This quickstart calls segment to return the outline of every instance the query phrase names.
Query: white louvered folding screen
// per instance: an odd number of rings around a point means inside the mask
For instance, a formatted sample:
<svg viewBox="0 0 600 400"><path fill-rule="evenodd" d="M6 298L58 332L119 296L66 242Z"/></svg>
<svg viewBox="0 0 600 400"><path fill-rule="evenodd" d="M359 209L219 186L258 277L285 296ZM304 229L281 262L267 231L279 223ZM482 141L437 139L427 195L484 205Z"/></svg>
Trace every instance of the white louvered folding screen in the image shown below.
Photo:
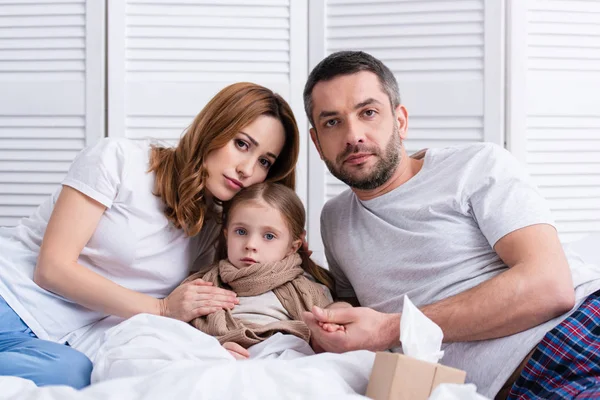
<svg viewBox="0 0 600 400"><path fill-rule="evenodd" d="M77 152L103 135L104 127L103 48L104 4L95 0L63 0L59 1L39 0L4 1L0 1L0 226L16 224L19 218L29 215L58 185Z"/></svg>
<svg viewBox="0 0 600 400"><path fill-rule="evenodd" d="M536 0L523 3L511 3L512 29L515 35L522 38L511 44L514 48L513 71L514 79L510 84L512 93L510 97L509 142L510 148L525 164L542 193L548 200L556 221L563 242L575 240L591 232L600 231L600 110L598 106L600 102L600 1L554 0Z"/></svg>
<svg viewBox="0 0 600 400"><path fill-rule="evenodd" d="M306 196L306 171L307 125L303 117L302 86L306 78L307 62L307 0L203 0L170 2L165 0L109 1L108 70L109 94L109 136L124 136L136 139L150 137L176 142L195 116L213 95L228 84L239 81L249 81L264 85L281 94L291 105L296 115L304 138L301 148L297 190L304 201Z"/></svg>
<svg viewBox="0 0 600 400"><path fill-rule="evenodd" d="M339 50L363 50L382 60L394 72L399 84L402 102L407 108L409 116L409 136L405 143L409 153L428 147L440 147L480 141L491 141L503 145L503 92L502 83L503 13L501 1L468 0L442 1L423 0L415 1L315 0L310 3L309 17L311 24L309 43L310 54L309 63L311 69L326 55ZM322 261L319 227L319 215L324 202L344 190L346 186L329 174L315 149L311 148L309 155L311 183L309 190L309 232L311 247L315 248L315 256Z"/></svg>

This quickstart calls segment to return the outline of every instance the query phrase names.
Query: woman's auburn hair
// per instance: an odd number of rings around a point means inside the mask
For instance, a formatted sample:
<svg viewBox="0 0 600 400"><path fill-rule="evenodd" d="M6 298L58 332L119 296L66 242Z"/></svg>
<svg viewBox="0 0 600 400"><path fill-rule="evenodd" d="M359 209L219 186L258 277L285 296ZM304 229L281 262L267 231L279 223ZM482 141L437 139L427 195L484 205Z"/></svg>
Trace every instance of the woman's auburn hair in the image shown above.
<svg viewBox="0 0 600 400"><path fill-rule="evenodd" d="M153 145L151 153L149 171L156 174L154 192L165 204L164 214L175 227L182 229L189 237L199 233L204 223L207 211L205 186L208 175L204 162L209 152L222 148L249 124L262 115L270 116L282 122L285 134L285 144L280 154L268 173L266 181L279 183L295 190L295 169L299 152L299 134L297 124L290 106L282 97L269 89L253 83L243 82L227 86L214 96L195 118L182 137L176 148Z"/></svg>
<svg viewBox="0 0 600 400"><path fill-rule="evenodd" d="M306 216L304 205L293 189L274 183L265 182L246 187L236 194L231 200L224 204L222 216L222 229L216 244L215 262L228 258L227 241L224 232L228 227L229 218L235 209L245 204L252 203L265 203L276 210L279 211L289 230L293 241L303 239ZM326 286L335 298L336 294L334 277L329 271L321 267L312 260L305 249L301 247L298 251L302 261L301 265L304 270L315 278L317 282Z"/></svg>

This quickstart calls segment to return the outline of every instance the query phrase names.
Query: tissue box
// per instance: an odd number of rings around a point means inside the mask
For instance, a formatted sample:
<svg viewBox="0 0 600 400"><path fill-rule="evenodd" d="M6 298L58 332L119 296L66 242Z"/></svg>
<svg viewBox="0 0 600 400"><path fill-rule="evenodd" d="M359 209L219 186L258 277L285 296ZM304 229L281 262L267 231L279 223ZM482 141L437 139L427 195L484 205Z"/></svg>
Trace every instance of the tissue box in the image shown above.
<svg viewBox="0 0 600 400"><path fill-rule="evenodd" d="M366 393L367 397L377 400L427 400L432 392L440 383L456 383L461 384L465 382L466 372L453 368L420 360L400 354L385 352L377 352Z"/></svg>

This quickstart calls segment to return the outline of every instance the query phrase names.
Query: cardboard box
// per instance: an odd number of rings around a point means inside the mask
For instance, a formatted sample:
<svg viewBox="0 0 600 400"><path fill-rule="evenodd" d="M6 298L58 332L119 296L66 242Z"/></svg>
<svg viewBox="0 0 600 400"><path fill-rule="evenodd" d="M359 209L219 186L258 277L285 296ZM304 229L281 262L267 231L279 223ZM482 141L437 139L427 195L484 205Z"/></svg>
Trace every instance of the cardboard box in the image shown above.
<svg viewBox="0 0 600 400"><path fill-rule="evenodd" d="M387 352L377 352L366 393L367 397L377 400L427 400L434 389L441 383L456 383L461 384L465 382L466 372L458 369L419 360L404 355Z"/></svg>

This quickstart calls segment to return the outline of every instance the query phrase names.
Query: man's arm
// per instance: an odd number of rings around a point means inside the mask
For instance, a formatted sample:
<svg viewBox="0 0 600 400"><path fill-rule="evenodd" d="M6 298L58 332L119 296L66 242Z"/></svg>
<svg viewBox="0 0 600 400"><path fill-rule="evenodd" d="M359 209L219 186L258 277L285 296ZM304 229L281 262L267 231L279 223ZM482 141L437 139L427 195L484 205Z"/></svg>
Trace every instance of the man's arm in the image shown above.
<svg viewBox="0 0 600 400"><path fill-rule="evenodd" d="M421 310L442 328L445 342L484 340L507 336L534 327L571 309L574 304L574 291L570 270L555 228L546 224L537 224L513 231L499 240L493 248L510 269L467 291L439 302L424 306ZM303 316L305 320L315 335L315 339L328 351L346 351L358 349L377 350L397 346L400 334L400 314L383 314L367 308L349 308L336 310L316 310ZM319 322L345 324L346 332L316 332Z"/></svg>
<svg viewBox="0 0 600 400"><path fill-rule="evenodd" d="M554 227L546 224L538 224L519 229L506 235L497 242L494 249L509 269L495 277L465 292L433 304L423 307L422 311L442 328L445 342L484 340L507 336L531 328L567 312L575 305L574 290L569 265Z"/></svg>

